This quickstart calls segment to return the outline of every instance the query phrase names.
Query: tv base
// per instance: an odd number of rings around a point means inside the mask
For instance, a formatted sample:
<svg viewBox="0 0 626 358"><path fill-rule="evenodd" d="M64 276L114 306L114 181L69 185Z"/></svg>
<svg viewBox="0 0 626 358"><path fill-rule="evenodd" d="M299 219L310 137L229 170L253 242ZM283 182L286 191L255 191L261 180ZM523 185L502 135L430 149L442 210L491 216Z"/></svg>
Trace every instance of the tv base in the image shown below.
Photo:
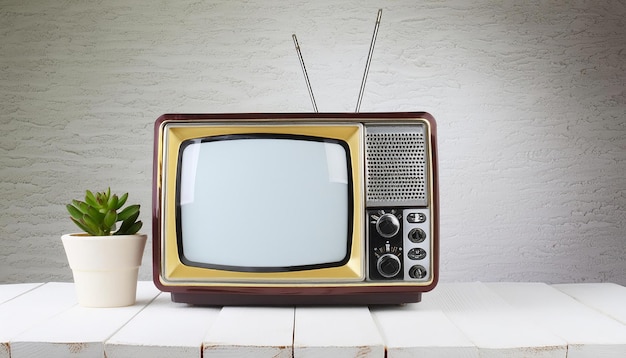
<svg viewBox="0 0 626 358"><path fill-rule="evenodd" d="M295 294L281 293L259 294L244 294L232 292L171 292L171 298L173 302L184 303L195 305L210 306L244 306L248 305L275 306L298 305L393 305L420 302L422 294L421 292L382 292L362 292L350 294Z"/></svg>

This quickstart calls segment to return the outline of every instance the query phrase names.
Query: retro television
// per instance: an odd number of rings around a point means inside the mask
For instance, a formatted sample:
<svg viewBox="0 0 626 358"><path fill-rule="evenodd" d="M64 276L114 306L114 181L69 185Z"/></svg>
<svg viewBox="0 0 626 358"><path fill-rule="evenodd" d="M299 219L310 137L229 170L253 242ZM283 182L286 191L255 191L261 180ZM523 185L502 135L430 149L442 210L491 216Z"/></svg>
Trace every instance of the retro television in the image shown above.
<svg viewBox="0 0 626 358"><path fill-rule="evenodd" d="M438 280L439 228L436 123L430 114L422 112L389 113L293 113L165 114L156 120L154 128L153 213L153 280L160 290L171 293L172 301L204 305L386 304L419 302L423 293L434 288Z"/></svg>

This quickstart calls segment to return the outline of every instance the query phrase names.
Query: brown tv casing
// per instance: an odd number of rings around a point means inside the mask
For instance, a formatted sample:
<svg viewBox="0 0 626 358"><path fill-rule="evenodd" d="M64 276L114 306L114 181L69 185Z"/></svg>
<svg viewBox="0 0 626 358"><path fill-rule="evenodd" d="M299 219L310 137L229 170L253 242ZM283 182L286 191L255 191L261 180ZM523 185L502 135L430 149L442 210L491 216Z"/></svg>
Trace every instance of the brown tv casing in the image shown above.
<svg viewBox="0 0 626 358"><path fill-rule="evenodd" d="M362 305L397 304L419 302L423 293L432 290L437 284L439 273L439 208L436 123L432 115L425 112L387 112L385 113L239 113L217 114L165 114L157 119L154 126L154 154L152 208L153 281L157 288L164 292L170 292L173 301L199 305ZM162 279L162 234L163 215L161 208L163 189L160 183L161 178L159 152L160 131L163 124L180 121L201 123L208 122L227 123L231 121L241 121L251 123L272 123L284 121L313 123L331 123L349 121L366 123L370 121L391 122L417 118L428 123L428 138L430 157L430 189L431 263L430 272L431 278L427 285L406 285L383 282L379 284L372 282L366 285L346 283L327 283L312 285L305 282L275 285L266 285L247 282L223 285L210 284L204 285L200 281L193 284L172 285Z"/></svg>

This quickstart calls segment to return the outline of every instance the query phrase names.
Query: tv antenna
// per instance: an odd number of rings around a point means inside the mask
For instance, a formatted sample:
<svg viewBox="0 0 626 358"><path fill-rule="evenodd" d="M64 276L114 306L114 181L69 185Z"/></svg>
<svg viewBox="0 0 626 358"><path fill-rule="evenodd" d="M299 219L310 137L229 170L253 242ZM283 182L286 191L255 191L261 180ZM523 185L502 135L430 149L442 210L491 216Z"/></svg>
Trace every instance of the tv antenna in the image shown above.
<svg viewBox="0 0 626 358"><path fill-rule="evenodd" d="M292 34L292 36L294 43L300 62L309 94L315 112L317 113L318 111L314 96L308 75L306 69L304 61L301 52L300 47L295 34Z"/></svg>
<svg viewBox="0 0 626 358"><path fill-rule="evenodd" d="M377 15L375 26L370 45L365 68L357 101L355 112L356 113L360 112L360 107L371 62L379 27L380 25L382 14L382 9L379 9ZM296 35L292 33L292 38L298 55L305 80L311 101L316 114L318 110L309 78L301 51Z"/></svg>
<svg viewBox="0 0 626 358"><path fill-rule="evenodd" d="M377 17L373 34L371 41L363 77L362 80L358 98L355 113L359 113L362 99L369 70L376 40L381 19L382 15L382 9L378 9Z"/></svg>

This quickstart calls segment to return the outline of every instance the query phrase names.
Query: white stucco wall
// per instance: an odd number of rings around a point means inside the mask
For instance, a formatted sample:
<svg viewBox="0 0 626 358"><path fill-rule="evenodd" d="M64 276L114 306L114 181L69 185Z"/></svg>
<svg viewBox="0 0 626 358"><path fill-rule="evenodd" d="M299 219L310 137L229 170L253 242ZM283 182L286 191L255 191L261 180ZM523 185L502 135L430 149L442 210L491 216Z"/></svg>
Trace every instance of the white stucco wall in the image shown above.
<svg viewBox="0 0 626 358"><path fill-rule="evenodd" d="M170 112L310 112L311 106L290 34L297 33L320 111L353 111L378 7L385 9L361 111L429 111L438 119L441 197L441 281L497 280L564 282L611 281L626 285L626 5L617 1L600 2L484 1L223 1L43 1L1 0L0 9L0 283L71 280L59 235L76 230L66 217L64 204L88 188L99 190L110 186L116 191L131 191L130 199L142 204L147 233L150 227L152 146L152 124L160 114ZM151 256L147 247L140 278L151 279Z"/></svg>

